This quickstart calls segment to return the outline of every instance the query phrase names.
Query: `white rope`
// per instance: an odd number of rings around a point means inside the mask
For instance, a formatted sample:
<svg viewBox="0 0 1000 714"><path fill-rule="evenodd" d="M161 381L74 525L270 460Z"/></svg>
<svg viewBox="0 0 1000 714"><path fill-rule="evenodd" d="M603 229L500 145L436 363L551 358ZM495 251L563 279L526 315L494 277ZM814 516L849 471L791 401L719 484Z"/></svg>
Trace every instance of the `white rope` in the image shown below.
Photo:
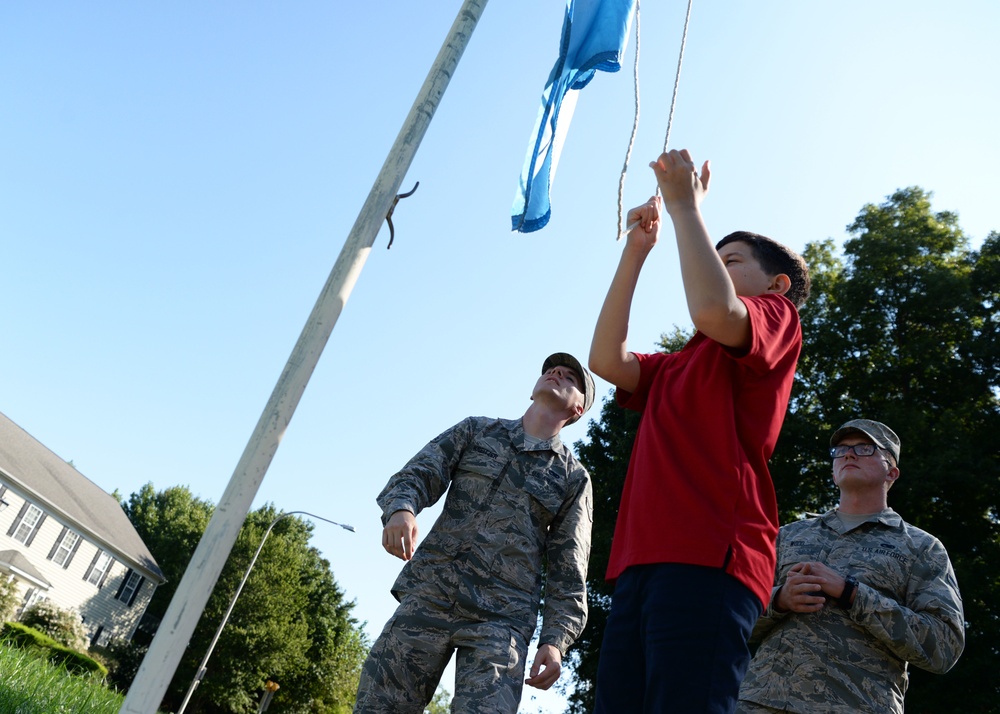
<svg viewBox="0 0 1000 714"><path fill-rule="evenodd" d="M623 212L623 196L625 179L638 124L640 104L639 99L639 87L638 70L640 41L639 24L639 0L636 0L636 42L635 65L635 111L633 128L619 184L618 205L618 239L633 229L639 222L633 222L622 231L621 227L624 219ZM688 3L677 65L675 80L663 148L663 152L667 151L675 108L679 89L679 83L690 19L693 0L688 0ZM656 196L660 195L659 186L656 187Z"/></svg>
<svg viewBox="0 0 1000 714"><path fill-rule="evenodd" d="M639 71L640 39L640 0L636 0L636 34L634 68L634 90L635 104L633 125L619 181L617 201L618 201L618 220L616 226L619 241L622 237L621 228L624 217L624 185L639 122L640 106L639 96L640 92Z"/></svg>
<svg viewBox="0 0 1000 714"><path fill-rule="evenodd" d="M688 30L693 0L689 0L687 10L681 43L677 68L667 128L664 141L663 151L666 152L669 141L671 127L677 98L682 65Z"/></svg>

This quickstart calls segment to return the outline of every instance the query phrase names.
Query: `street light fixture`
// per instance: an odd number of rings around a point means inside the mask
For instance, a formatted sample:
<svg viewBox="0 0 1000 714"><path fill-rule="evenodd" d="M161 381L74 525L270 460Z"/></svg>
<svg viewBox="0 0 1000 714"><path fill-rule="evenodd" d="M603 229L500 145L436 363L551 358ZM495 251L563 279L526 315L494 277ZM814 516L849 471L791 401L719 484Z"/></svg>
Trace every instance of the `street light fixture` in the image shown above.
<svg viewBox="0 0 1000 714"><path fill-rule="evenodd" d="M317 515L303 511L292 511L277 516L268 527L239 585L236 590L205 654L199 665L195 675L176 714L183 714L195 690L200 683L207 671L206 665L234 608L236 602L262 550L267 539L275 525L284 518L294 515L304 515L324 521L355 533L354 526L339 523Z"/></svg>

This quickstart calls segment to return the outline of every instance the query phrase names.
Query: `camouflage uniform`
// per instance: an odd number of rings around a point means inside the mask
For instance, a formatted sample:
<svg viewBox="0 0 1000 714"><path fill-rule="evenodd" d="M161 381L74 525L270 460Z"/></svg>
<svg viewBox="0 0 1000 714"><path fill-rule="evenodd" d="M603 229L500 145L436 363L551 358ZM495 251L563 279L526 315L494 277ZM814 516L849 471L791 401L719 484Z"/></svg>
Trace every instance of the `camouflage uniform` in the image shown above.
<svg viewBox="0 0 1000 714"><path fill-rule="evenodd" d="M589 474L556 436L527 449L522 421L470 417L438 436L393 476L378 498L384 524L395 511L408 510L416 514L448 492L442 513L391 589L401 604L371 651L363 669L355 712L423 712L454 649L458 648L456 692L452 711L516 712L521 693L528 643L537 623L542 585L542 565L546 563L544 610L539 643L552 645L564 653L583 630L587 618L586 581L592 522L592 494Z"/></svg>
<svg viewBox="0 0 1000 714"><path fill-rule="evenodd" d="M756 625L751 641L761 642L741 687L739 712L762 711L742 704L744 700L780 711L845 713L882 712L901 714L908 681L907 663L935 673L945 673L955 664L965 645L963 606L954 572L943 544L936 538L904 521L889 507L850 531L833 510L820 517L788 524L779 530L776 584L771 603ZM805 561L820 561L842 575L853 575L859 583L854 604L846 611L831 601L817 613L776 612L772 604L792 565Z"/></svg>

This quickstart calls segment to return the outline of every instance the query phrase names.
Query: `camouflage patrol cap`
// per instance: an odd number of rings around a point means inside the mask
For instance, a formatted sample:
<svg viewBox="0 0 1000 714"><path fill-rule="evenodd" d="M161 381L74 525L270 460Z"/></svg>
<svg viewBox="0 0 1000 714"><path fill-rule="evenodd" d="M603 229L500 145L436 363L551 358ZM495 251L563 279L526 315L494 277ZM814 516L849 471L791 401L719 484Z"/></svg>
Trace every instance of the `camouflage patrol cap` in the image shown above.
<svg viewBox="0 0 1000 714"><path fill-rule="evenodd" d="M855 419L845 423L835 431L830 440L830 447L836 446L843 438L852 433L859 432L870 438L876 445L888 450L892 453L897 463L899 462L900 452L900 441L898 436L888 427L880 422L866 419Z"/></svg>
<svg viewBox="0 0 1000 714"><path fill-rule="evenodd" d="M555 366L563 366L568 367L576 372L580 378L583 386L582 392L584 396L584 408L581 416L589 410L595 401L595 384L590 372L584 368L578 360L570 354L562 352L558 352L549 356L543 363L541 372L543 373ZM580 417L576 417L565 423L571 424L577 421Z"/></svg>

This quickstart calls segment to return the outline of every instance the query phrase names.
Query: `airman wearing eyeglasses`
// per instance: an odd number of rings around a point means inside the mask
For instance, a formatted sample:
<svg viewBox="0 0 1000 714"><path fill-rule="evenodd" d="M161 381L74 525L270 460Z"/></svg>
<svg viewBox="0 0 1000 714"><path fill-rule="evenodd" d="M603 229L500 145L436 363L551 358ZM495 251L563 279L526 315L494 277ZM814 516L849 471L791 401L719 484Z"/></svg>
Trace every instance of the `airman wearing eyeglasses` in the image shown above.
<svg viewBox="0 0 1000 714"><path fill-rule="evenodd" d="M950 670L964 649L964 611L954 571L943 544L935 537L907 523L887 505L887 493L899 477L900 439L888 426L876 421L856 418L837 429L830 441L834 482L840 490L839 507L819 517L802 520L782 527L778 535L776 576L770 604L756 625L751 640L760 644L742 684L737 712L748 714L768 712L885 712L902 714L909 664L938 674Z"/></svg>

